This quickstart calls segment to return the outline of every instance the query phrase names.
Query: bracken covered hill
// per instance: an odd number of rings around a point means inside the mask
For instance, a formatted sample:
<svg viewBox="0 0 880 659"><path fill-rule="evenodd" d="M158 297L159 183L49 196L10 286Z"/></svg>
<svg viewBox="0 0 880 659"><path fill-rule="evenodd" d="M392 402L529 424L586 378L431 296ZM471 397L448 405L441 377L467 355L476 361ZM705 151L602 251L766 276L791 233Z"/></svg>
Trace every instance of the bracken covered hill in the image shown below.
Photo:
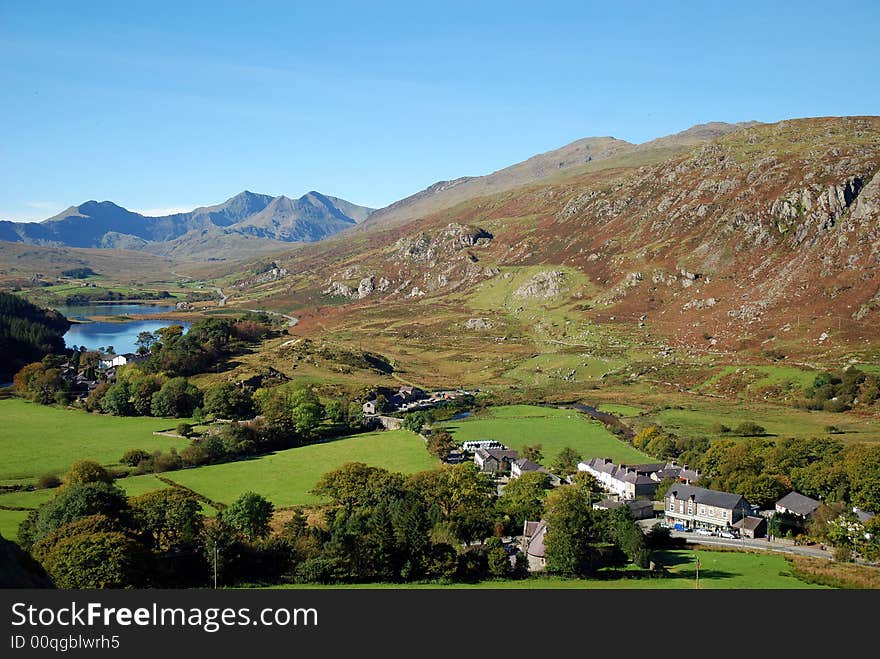
<svg viewBox="0 0 880 659"><path fill-rule="evenodd" d="M494 340L514 339L518 329L540 322L540 311L563 308L575 315L565 321L597 323L640 333L647 341L695 349L734 350L795 346L804 352L841 351L879 342L880 306L880 116L794 120L744 127L655 164L641 166L632 158L584 173L478 198L387 228L381 227L297 249L278 261L291 274L256 291L264 304L301 314L300 333L315 327L365 327L380 306L388 324L398 317L436 323L441 307L457 325L480 316L470 327L495 328Z"/></svg>

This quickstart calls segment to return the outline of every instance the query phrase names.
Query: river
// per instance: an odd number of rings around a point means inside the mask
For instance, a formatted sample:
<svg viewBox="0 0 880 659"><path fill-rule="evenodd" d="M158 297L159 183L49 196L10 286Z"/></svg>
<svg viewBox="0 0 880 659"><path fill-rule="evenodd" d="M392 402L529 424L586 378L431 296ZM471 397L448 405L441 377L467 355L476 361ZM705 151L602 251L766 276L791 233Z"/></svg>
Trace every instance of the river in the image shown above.
<svg viewBox="0 0 880 659"><path fill-rule="evenodd" d="M176 324L184 326L185 331L191 326L191 322L164 320L138 319L115 322L96 321L74 323L63 337L68 348L83 346L90 350L112 347L117 355L137 351L136 340L141 332L153 332L161 328ZM68 307L63 306L55 308L61 313L71 320L85 321L91 316L110 316L151 315L175 311L175 306L129 304L109 304Z"/></svg>

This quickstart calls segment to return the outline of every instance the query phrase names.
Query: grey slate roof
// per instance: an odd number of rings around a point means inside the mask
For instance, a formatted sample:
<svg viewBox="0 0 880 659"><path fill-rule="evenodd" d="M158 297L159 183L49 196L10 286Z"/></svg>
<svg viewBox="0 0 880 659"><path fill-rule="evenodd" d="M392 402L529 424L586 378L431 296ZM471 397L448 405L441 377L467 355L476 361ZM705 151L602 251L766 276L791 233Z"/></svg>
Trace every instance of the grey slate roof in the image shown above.
<svg viewBox="0 0 880 659"><path fill-rule="evenodd" d="M776 502L777 506L784 508L792 512L803 516L807 516L813 513L821 504L821 502L794 491L792 491Z"/></svg>
<svg viewBox="0 0 880 659"><path fill-rule="evenodd" d="M746 530L755 531L760 525L766 523L763 517L748 516L739 520L732 525L737 528L741 528Z"/></svg>
<svg viewBox="0 0 880 659"><path fill-rule="evenodd" d="M618 465L612 462L609 462L602 458L593 458L586 463L597 471L609 474L613 479L638 485L656 485L657 481L653 479L644 472L638 471L634 466Z"/></svg>
<svg viewBox="0 0 880 659"><path fill-rule="evenodd" d="M531 472L540 471L544 469L541 465L525 458L522 458L515 461L520 470L524 472Z"/></svg>
<svg viewBox="0 0 880 659"><path fill-rule="evenodd" d="M533 532L531 538L528 542L526 553L529 555L541 558L545 557L545 550L544 537L546 533L546 521L542 519L536 525L533 529ZM527 529L530 523L531 522L526 522Z"/></svg>
<svg viewBox="0 0 880 659"><path fill-rule="evenodd" d="M730 510L743 507L749 507L742 495L712 490L684 484L674 484L667 492L666 498L673 496L677 499L687 499L693 497L695 503L703 504Z"/></svg>
<svg viewBox="0 0 880 659"><path fill-rule="evenodd" d="M518 457L518 452L514 450L493 448L489 449L483 448L479 448L476 453L480 458L484 460L489 457L492 457L499 461L506 459L511 460L516 460Z"/></svg>

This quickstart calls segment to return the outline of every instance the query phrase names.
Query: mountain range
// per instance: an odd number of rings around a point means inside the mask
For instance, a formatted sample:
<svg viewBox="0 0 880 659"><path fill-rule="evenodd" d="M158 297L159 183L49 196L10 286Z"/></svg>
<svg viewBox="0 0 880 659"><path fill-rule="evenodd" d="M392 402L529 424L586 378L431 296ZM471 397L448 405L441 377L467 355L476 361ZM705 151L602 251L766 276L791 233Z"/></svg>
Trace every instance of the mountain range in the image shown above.
<svg viewBox="0 0 880 659"><path fill-rule="evenodd" d="M251 242L257 251L284 243L317 241L364 221L374 210L344 200L312 191L297 199L244 191L217 205L200 207L188 212L156 217L142 215L128 210L110 201L90 201L69 208L39 223L21 223L0 221L0 240L47 246L143 250L162 255L199 255L199 246L209 245L212 253L219 248L239 247L239 253L248 253L247 244Z"/></svg>
<svg viewBox="0 0 880 659"><path fill-rule="evenodd" d="M468 176L436 183L421 191L379 210L357 205L339 198L312 191L297 199L244 191L217 205L200 207L188 212L155 217L130 211L110 201L88 201L38 223L0 222L0 241L55 247L93 248L137 250L182 260L218 260L251 258L269 252L283 250L288 243L306 243L319 241L346 230L370 229L401 224L476 197L495 194L549 179L574 176L585 171L653 163L702 143L755 124L751 122L733 124L714 122L695 126L685 131L641 144L635 144L611 137L591 137L582 139L484 176Z"/></svg>

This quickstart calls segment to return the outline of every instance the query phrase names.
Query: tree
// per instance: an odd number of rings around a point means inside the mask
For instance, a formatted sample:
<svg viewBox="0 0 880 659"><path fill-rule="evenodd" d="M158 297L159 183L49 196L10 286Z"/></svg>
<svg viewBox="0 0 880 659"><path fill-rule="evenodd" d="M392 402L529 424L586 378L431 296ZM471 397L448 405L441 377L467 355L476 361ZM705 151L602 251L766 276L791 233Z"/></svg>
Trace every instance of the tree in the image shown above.
<svg viewBox="0 0 880 659"><path fill-rule="evenodd" d="M44 538L63 525L84 517L97 514L105 515L112 519L124 519L128 513L129 507L125 492L114 485L101 481L95 482L67 484L58 490L54 497L37 509L32 517L25 521L20 529L19 538L27 547Z"/></svg>
<svg viewBox="0 0 880 659"><path fill-rule="evenodd" d="M225 382L210 387L204 394L204 410L208 413L213 414L215 418L234 419L240 420L250 418L253 414L253 397L249 391L230 382Z"/></svg>
<svg viewBox="0 0 880 659"><path fill-rule="evenodd" d="M356 401L351 401L348 406L348 414L347 418L349 427L354 428L362 426L363 422L363 408L361 404Z"/></svg>
<svg viewBox="0 0 880 659"><path fill-rule="evenodd" d="M607 519L608 534L606 539L619 547L629 560L643 568L648 568L649 552L644 534L638 525L633 519L628 506L621 506L612 510L606 515Z"/></svg>
<svg viewBox="0 0 880 659"><path fill-rule="evenodd" d="M376 414L382 414L387 410L388 406L388 401L387 397L382 394L378 394L374 400Z"/></svg>
<svg viewBox="0 0 880 659"><path fill-rule="evenodd" d="M487 543L487 557L489 574L494 577L501 578L508 576L512 570L510 558L501 541L497 536L492 536Z"/></svg>
<svg viewBox="0 0 880 659"><path fill-rule="evenodd" d="M55 402L58 394L65 392L67 385L58 368L48 367L42 362L35 362L25 366L15 374L13 381L17 394L40 404L47 405Z"/></svg>
<svg viewBox="0 0 880 659"><path fill-rule="evenodd" d="M497 503L497 507L500 513L508 518L507 530L517 535L521 530L525 521L542 519L544 508L544 499L551 486L550 479L547 474L539 472L527 472L518 478L510 480L504 487Z"/></svg>
<svg viewBox="0 0 880 659"><path fill-rule="evenodd" d="M136 528L144 534L149 547L166 551L175 547L190 545L197 541L203 527L203 518L199 501L189 492L176 488L166 488L135 497L130 501Z"/></svg>
<svg viewBox="0 0 880 659"><path fill-rule="evenodd" d="M553 461L551 469L553 472L563 477L572 475L578 472L578 464L581 460L581 455L574 449L570 447L564 447Z"/></svg>
<svg viewBox="0 0 880 659"><path fill-rule="evenodd" d="M585 471L577 471L572 477L572 486L576 488L591 502L602 497L605 491L602 485L595 476Z"/></svg>
<svg viewBox="0 0 880 659"><path fill-rule="evenodd" d="M421 499L426 510L436 509L439 520L445 521L458 540L466 542L486 537L490 534L494 525L493 517L495 497L495 487L489 475L479 471L473 463L452 465L444 465L436 469L417 473L408 478L407 485L415 491Z"/></svg>
<svg viewBox="0 0 880 659"><path fill-rule="evenodd" d="M156 342L157 338L152 332L143 331L138 334L135 342L138 354L147 354L151 351L152 347Z"/></svg>
<svg viewBox="0 0 880 659"><path fill-rule="evenodd" d="M844 458L844 464L850 483L850 496L853 504L866 510L880 511L880 447L868 445L859 445L848 448Z"/></svg>
<svg viewBox="0 0 880 659"><path fill-rule="evenodd" d="M67 589L133 588L143 585L145 581L145 572L148 556L142 545L120 532L102 532L75 536L59 542L46 557L44 566L57 587Z"/></svg>
<svg viewBox="0 0 880 659"><path fill-rule="evenodd" d="M259 406L262 415L268 425L272 428L282 432L289 432L293 430L293 424L292 411L286 388L279 386L271 389L265 392L258 391L258 394L263 394L260 398Z"/></svg>
<svg viewBox="0 0 880 659"><path fill-rule="evenodd" d="M98 463L92 460L78 460L73 463L63 479L65 485L92 483L100 482L107 483L112 483L112 478L108 472Z"/></svg>
<svg viewBox="0 0 880 659"><path fill-rule="evenodd" d="M300 435L306 437L312 436L322 421L324 414L324 409L314 389L310 387L304 387L293 392L290 398L291 408L291 417L294 429Z"/></svg>
<svg viewBox="0 0 880 659"><path fill-rule="evenodd" d="M549 493L545 505L545 519L547 523L547 530L545 538L545 558L548 572L571 576L584 576L592 574L601 566L601 556L596 545L602 541L602 524L601 511L593 510L587 497L574 486L562 486Z"/></svg>
<svg viewBox="0 0 880 659"><path fill-rule="evenodd" d="M449 457L450 452L456 448L457 446L451 434L443 429L432 431L427 440L427 450L433 456L444 461Z"/></svg>
<svg viewBox="0 0 880 659"><path fill-rule="evenodd" d="M432 419L432 415L425 411L417 411L408 414L404 417L403 424L404 429L420 434L425 426L431 423Z"/></svg>
<svg viewBox="0 0 880 659"><path fill-rule="evenodd" d="M273 504L259 494L250 491L243 494L221 513L223 521L244 535L248 540L254 541L269 534L269 525L274 509Z"/></svg>
<svg viewBox="0 0 880 659"><path fill-rule="evenodd" d="M120 463L133 467L136 467L141 462L150 458L152 456L148 452L142 449L131 449L126 451L120 459Z"/></svg>
<svg viewBox="0 0 880 659"><path fill-rule="evenodd" d="M110 387L107 391L100 403L102 410L106 413L118 416L129 416L133 414L134 408L131 402L131 392L127 381L120 381Z"/></svg>
<svg viewBox="0 0 880 659"><path fill-rule="evenodd" d="M152 396L161 389L162 383L158 377L147 375L136 378L129 378L129 384L130 400L134 413L144 416L151 415Z"/></svg>
<svg viewBox="0 0 880 659"><path fill-rule="evenodd" d="M523 458L540 464L544 458L542 450L542 444L527 445L521 446L520 455Z"/></svg>
<svg viewBox="0 0 880 659"><path fill-rule="evenodd" d="M670 477L662 479L659 484L655 493L654 500L659 501L664 501L666 494L671 486L677 483L678 479Z"/></svg>
<svg viewBox="0 0 880 659"><path fill-rule="evenodd" d="M322 476L310 492L315 495L328 498L335 504L350 512L359 507L371 508L377 506L380 501L387 498L399 497L403 495L403 477L382 468L369 466L360 462L348 462Z"/></svg>
<svg viewBox="0 0 880 659"><path fill-rule="evenodd" d="M167 381L157 393L153 394L151 401L151 411L153 416L162 417L176 417L181 418L190 417L195 409L200 406L202 397L199 389L190 383L183 377L176 377Z"/></svg>

